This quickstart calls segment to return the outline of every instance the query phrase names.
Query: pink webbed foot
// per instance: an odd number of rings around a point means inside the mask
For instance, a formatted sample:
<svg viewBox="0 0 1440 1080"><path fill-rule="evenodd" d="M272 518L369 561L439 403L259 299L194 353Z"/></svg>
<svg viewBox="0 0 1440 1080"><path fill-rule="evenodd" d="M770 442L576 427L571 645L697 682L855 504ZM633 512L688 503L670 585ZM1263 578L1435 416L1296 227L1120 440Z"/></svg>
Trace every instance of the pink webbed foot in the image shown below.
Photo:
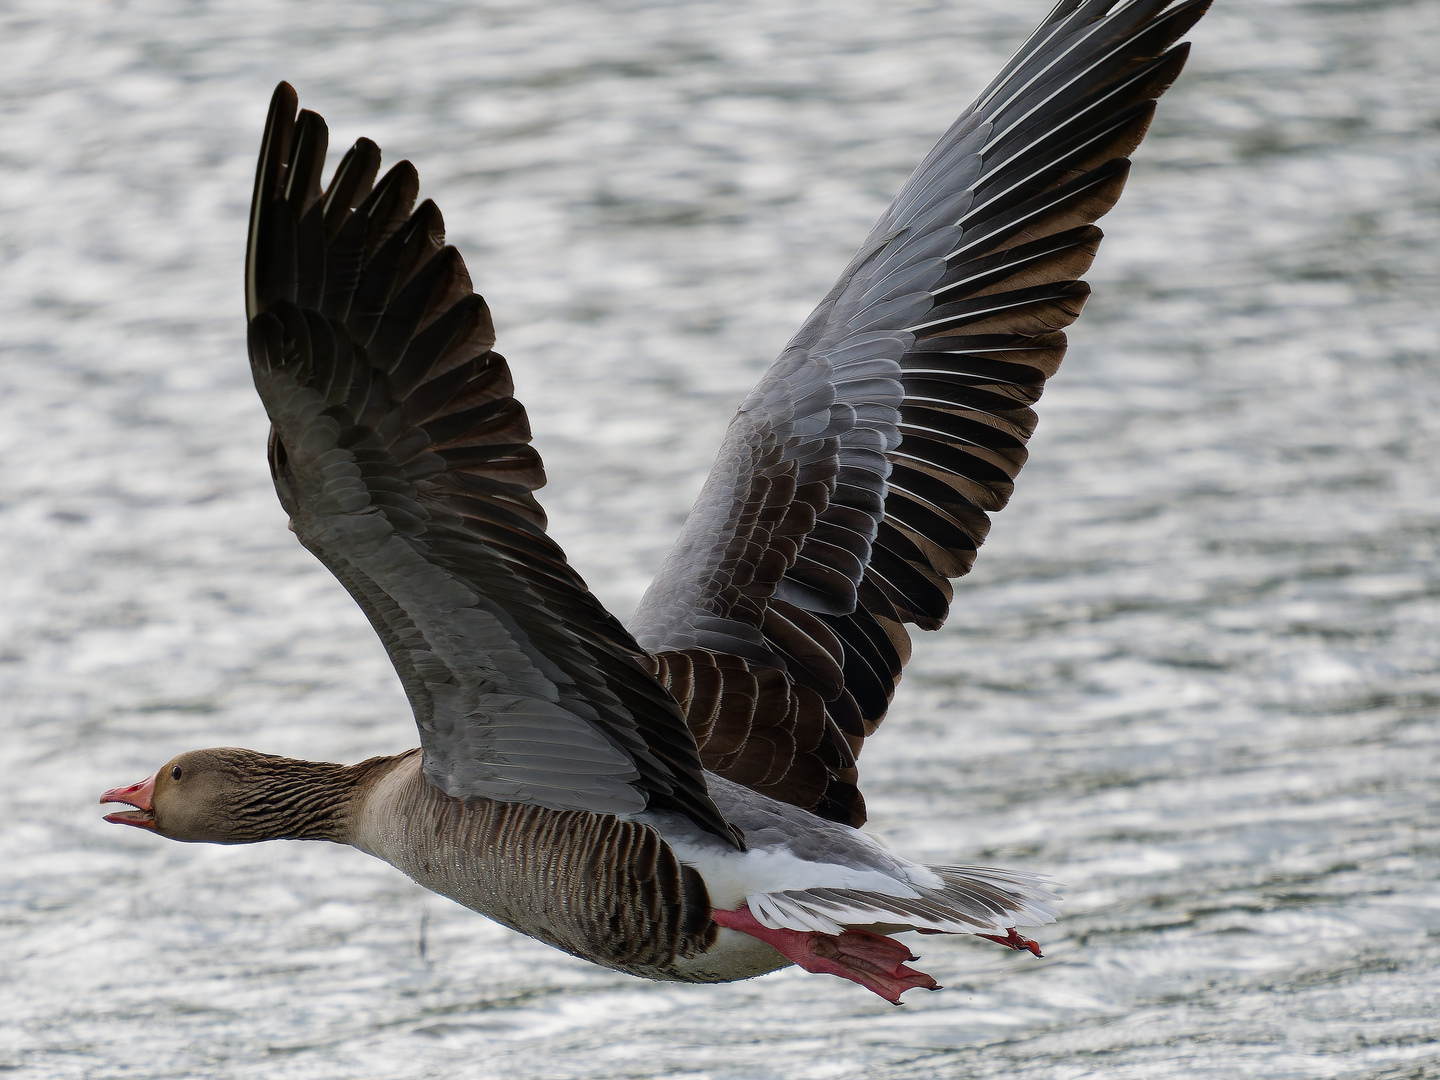
<svg viewBox="0 0 1440 1080"><path fill-rule="evenodd" d="M996 942L1015 950L1028 950L1037 958L1043 956L1039 944L1035 941L1019 935L1014 927L1010 927L1006 937L986 934L975 935Z"/></svg>
<svg viewBox="0 0 1440 1080"><path fill-rule="evenodd" d="M770 928L758 922L745 905L734 911L714 910L711 916L717 924L758 938L807 971L834 975L858 983L897 1006L905 990L917 988L936 990L942 989L929 975L906 966L905 962L918 959L904 945L889 937L860 930L845 930L839 935Z"/></svg>

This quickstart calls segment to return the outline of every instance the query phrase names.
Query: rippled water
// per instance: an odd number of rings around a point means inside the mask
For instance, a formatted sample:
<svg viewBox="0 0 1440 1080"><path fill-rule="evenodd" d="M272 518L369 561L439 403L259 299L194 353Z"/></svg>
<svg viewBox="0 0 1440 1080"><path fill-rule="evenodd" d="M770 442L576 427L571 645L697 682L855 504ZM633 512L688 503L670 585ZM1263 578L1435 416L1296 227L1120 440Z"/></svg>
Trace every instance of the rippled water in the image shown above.
<svg viewBox="0 0 1440 1080"><path fill-rule="evenodd" d="M332 3L22 0L0 7L0 613L0 1069L38 1077L661 1077L1384 1077L1440 1077L1440 576L1440 319L1440 3L1223 0L1194 33L1195 58L1162 107L1090 279L1096 292L1048 395L1030 463L942 632L922 642L885 729L861 762L875 831L909 854L1044 870L1071 886L1040 963L971 940L921 939L927 968L949 988L894 1009L850 984L792 971L718 988L650 984L582 964L451 905L356 852L315 844L190 848L103 824L94 798L186 747L228 744L345 761L412 746L415 731L382 650L350 600L285 530L264 466L265 423L244 360L239 267L254 151L271 85L284 76L329 120L337 147L363 133L417 163L491 305L550 471L553 530L600 595L622 613L632 607L692 499L734 405L823 290L920 155L1044 12L1045 0L766 2Z"/></svg>

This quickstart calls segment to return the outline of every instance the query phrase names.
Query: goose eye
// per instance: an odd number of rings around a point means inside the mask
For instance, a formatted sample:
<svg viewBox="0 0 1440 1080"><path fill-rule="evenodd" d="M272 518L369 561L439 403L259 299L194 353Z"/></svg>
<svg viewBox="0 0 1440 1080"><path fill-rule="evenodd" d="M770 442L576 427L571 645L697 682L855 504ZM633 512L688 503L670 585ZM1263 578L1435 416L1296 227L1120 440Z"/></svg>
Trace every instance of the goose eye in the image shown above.
<svg viewBox="0 0 1440 1080"><path fill-rule="evenodd" d="M182 771L181 767L178 765L172 766L171 775L172 779L177 781L181 779Z"/></svg>

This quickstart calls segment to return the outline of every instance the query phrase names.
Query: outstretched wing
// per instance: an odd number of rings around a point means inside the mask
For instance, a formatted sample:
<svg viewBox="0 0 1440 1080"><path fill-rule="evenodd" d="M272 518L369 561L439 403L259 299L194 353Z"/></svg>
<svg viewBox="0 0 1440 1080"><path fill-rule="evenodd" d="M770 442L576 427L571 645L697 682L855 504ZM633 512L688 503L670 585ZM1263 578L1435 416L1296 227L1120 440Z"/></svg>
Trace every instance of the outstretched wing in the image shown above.
<svg viewBox="0 0 1440 1080"><path fill-rule="evenodd" d="M1090 264L1102 235L1092 223L1116 202L1158 99L1182 68L1189 47L1171 45L1205 12L1210 0L1063 0L922 162L825 299L740 408L691 516L630 624L637 641L654 655L653 668L686 710L706 768L769 795L856 826L865 820L853 758L884 715L911 646L905 624L938 629L948 613L952 579L968 572L994 512L1007 503L1037 419L1031 408L1066 351L1065 327L1077 317L1090 290L1078 277Z"/></svg>
<svg viewBox="0 0 1440 1080"><path fill-rule="evenodd" d="M246 274L250 353L255 383L272 422L270 461L277 491L298 537L347 587L382 638L412 704L423 744L425 776L446 794L624 814L652 805L680 810L712 832L733 836L706 789L693 738L675 701L642 664L647 657L620 624L603 609L545 531L545 517L532 494L545 478L504 359L495 352L492 321L455 248L444 246L441 214L429 200L411 212L419 182L412 165L402 161L375 184L381 154L371 141L360 139L321 191L328 130L319 115L298 108L294 89L283 83L275 91L262 147L252 208Z"/></svg>

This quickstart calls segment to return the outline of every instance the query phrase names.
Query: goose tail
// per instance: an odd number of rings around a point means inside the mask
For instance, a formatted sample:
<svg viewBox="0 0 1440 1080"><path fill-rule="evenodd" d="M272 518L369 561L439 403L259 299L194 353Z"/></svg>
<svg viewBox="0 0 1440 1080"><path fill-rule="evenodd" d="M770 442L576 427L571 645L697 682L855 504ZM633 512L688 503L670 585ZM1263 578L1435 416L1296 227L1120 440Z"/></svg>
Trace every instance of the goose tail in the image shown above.
<svg viewBox="0 0 1440 1080"><path fill-rule="evenodd" d="M909 882L897 881L895 894L868 889L819 888L750 894L745 900L753 916L765 927L836 935L850 929L885 935L914 929L923 933L973 934L1040 954L1034 943L1014 933L1018 926L1039 926L1057 921L1060 885L1045 875L992 867L961 865L928 865L928 875L918 875Z"/></svg>

